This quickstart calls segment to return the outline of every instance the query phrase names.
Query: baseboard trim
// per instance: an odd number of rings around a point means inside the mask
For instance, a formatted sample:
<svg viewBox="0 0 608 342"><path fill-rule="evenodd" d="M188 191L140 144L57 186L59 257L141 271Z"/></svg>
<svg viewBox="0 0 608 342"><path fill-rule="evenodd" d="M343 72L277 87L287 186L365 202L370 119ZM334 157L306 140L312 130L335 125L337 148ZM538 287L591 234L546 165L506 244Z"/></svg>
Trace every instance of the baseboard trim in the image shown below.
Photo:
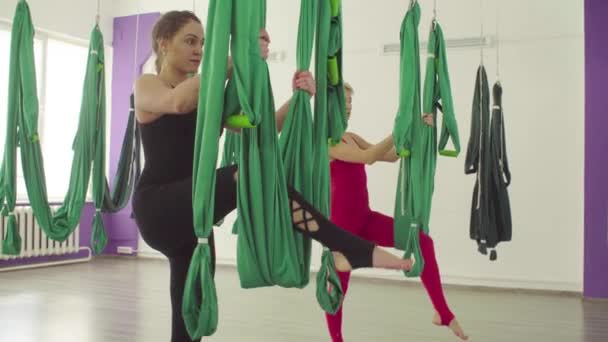
<svg viewBox="0 0 608 342"><path fill-rule="evenodd" d="M451 288L473 289L489 291L504 291L535 294L554 294L578 297L582 297L582 284L573 282L535 281L520 279L487 278L475 277L465 277L446 274L442 276L442 281L445 286ZM417 278L413 279L405 278L400 272L382 271L377 273L369 273L353 272L352 277L368 281L378 281L389 282L402 285L405 283L417 284L420 280ZM236 268L236 260L228 258L217 258L217 265L221 267ZM141 252L137 255L143 258L162 259L166 259L162 254L155 252ZM316 274L319 265L311 265L311 272Z"/></svg>
<svg viewBox="0 0 608 342"><path fill-rule="evenodd" d="M452 288L457 288L497 290L503 290L533 293L542 293L546 294L550 293L563 295L582 296L582 284L571 282L535 281L520 279L510 279L492 278L470 277L455 276L447 274L442 276L442 281L444 285ZM420 283L419 278L410 279L405 277L400 271L381 271L379 272L353 272L352 277L373 281L387 281L403 283L404 281L410 283ZM217 264L223 266L236 268L236 263L234 259L222 258L217 260ZM311 272L315 273L318 269L319 265L311 265Z"/></svg>

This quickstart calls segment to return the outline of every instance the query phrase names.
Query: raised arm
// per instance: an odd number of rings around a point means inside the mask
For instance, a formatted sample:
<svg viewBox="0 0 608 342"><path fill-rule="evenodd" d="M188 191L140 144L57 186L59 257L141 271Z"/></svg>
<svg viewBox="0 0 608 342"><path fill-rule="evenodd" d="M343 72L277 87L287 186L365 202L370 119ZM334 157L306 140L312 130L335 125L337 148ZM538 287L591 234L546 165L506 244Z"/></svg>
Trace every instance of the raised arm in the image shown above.
<svg viewBox="0 0 608 342"><path fill-rule="evenodd" d="M352 138L358 146L362 149L369 149L369 148L374 146L374 145L370 143L360 136L354 133L353 133L348 132L348 136ZM394 162L400 159L399 158L399 157L396 153L394 146L382 156L380 158L378 161L389 162Z"/></svg>
<svg viewBox="0 0 608 342"><path fill-rule="evenodd" d="M141 77L136 81L135 88L135 106L138 111L153 118L159 115L166 114L181 114L188 113L195 109L197 105L200 77L197 75L186 80L173 88L154 75L146 74ZM139 118L145 121L151 118Z"/></svg>
<svg viewBox="0 0 608 342"><path fill-rule="evenodd" d="M312 73L305 71L299 71L294 74L292 81L292 87L293 91L300 89L306 91L312 98L316 93L316 85ZM283 124L288 114L290 104L290 100L288 100L277 110L275 114L277 129L279 132L282 130Z"/></svg>
<svg viewBox="0 0 608 342"><path fill-rule="evenodd" d="M361 148L359 144L349 144L342 142L339 144L330 148L329 154L330 158L355 163L362 163L370 165L375 163L375 162L383 160L384 157L392 148L394 144L392 134L376 145L369 145L367 149Z"/></svg>

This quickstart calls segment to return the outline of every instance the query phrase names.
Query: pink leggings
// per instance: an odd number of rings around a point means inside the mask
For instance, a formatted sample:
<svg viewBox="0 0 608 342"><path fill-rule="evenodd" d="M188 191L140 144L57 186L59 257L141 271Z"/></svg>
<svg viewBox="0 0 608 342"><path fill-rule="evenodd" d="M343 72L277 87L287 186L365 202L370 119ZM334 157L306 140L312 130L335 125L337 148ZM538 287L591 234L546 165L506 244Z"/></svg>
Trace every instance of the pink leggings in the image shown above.
<svg viewBox="0 0 608 342"><path fill-rule="evenodd" d="M454 316L447 305L442 288L438 267L435 255L433 240L427 235L421 232L420 235L420 245L425 264L421 277L422 282L430 298L435 309L439 314L443 325L448 325L453 320ZM354 234L384 247L394 247L393 218L387 216L377 212L371 211L365 223L354 229L351 225L344 225L343 222L334 222L338 225L346 229ZM342 313L343 305L335 315L326 314L326 319L331 337L333 342L343 342L341 330L342 322ZM345 297L346 295L350 276L350 272L339 272L339 274Z"/></svg>

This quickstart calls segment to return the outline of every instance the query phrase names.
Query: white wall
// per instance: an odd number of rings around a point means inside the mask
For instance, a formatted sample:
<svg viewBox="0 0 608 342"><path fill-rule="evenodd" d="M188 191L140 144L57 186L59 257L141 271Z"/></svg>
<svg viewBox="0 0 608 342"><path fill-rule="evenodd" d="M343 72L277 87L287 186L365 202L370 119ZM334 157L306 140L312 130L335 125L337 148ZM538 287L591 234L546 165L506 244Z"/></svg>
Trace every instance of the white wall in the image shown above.
<svg viewBox="0 0 608 342"><path fill-rule="evenodd" d="M561 1L559 7L548 1L518 1L501 2L500 35L504 41L501 47L501 80L504 87L504 103L509 155L514 182L510 189L514 230L513 241L498 246L499 260L493 264L475 251L475 244L468 239L469 214L474 179L464 175L464 154L456 160L441 158L438 165L431 229L444 279L450 282L574 290L582 290L583 216L583 66L583 1ZM380 44L397 41L405 1L385 1L386 6L366 6L364 11L356 1L345 2L346 73L356 90L353 117L350 128L378 141L390 132L397 105L398 57L380 57L377 51ZM475 71L479 61L479 50L448 50L454 100L463 148L468 140ZM479 1L440 1L439 16L447 38L475 37L479 31ZM392 213L397 166L391 165L369 167L371 199L374 206L384 212ZM432 9L432 1L421 1L424 13L421 23L421 39L426 40ZM488 6L486 10L485 30L492 34L495 30L495 8ZM486 52L486 64L492 83L495 79L495 49Z"/></svg>
<svg viewBox="0 0 608 342"><path fill-rule="evenodd" d="M501 3L501 79L504 89L504 104L509 157L513 176L510 192L513 217L513 241L498 246L499 259L494 263L477 253L475 243L467 238L474 177L464 175L464 152L458 160L439 158L431 228L444 281L451 283L581 291L582 287L583 238L583 95L583 1L536 1L514 0ZM381 6L358 0L344 1L345 76L355 86L354 109L350 129L364 135L372 141L378 141L391 132L398 101L398 56L381 56L381 44L398 42L400 25L408 3L402 0L383 0ZM289 81L294 67L299 2L268 0L268 27L273 41L271 49L288 51L285 63L271 63L271 74L277 103L289 97ZM453 92L462 145L465 150L468 139L475 73L479 62L479 49L448 50ZM439 16L447 39L478 36L480 12L478 0L439 1ZM377 165L368 168L371 202L374 209L392 215L398 167L394 165ZM192 8L192 1L146 1L145 5L131 1L115 5L115 16L144 12ZM235 239L229 233L230 219L223 229L216 229L219 261L230 263L235 261ZM432 13L432 0L420 0L423 12L420 30L421 40L425 42ZM485 1L485 28L489 35L495 35L495 1ZM492 83L495 79L495 48L486 51L486 65ZM356 272L361 275L402 278L393 272L365 270ZM204 18L208 1L197 1L197 13Z"/></svg>
<svg viewBox="0 0 608 342"><path fill-rule="evenodd" d="M42 30L81 39L88 40L95 21L97 9L97 1L93 0L88 0L84 1L80 0L28 0L33 22L36 28ZM106 44L110 44L112 35L113 3L108 0L101 0L100 12L100 27L104 36ZM5 21L12 21L18 0L5 0L0 2L0 20Z"/></svg>

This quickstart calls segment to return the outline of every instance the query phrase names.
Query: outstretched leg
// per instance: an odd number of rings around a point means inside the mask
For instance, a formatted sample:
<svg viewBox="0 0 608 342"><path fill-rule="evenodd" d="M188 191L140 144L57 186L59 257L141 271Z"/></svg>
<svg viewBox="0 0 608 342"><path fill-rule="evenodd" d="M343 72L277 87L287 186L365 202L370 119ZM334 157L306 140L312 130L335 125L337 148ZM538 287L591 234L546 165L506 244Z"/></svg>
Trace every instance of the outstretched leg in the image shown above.
<svg viewBox="0 0 608 342"><path fill-rule="evenodd" d="M288 190L292 212L293 224L299 231L329 248L334 254L337 271L349 271L353 269L364 267L372 267L405 270L410 269L412 263L410 259L404 260L384 250L377 247L372 243L356 236L349 232L337 226L331 222L304 199L302 195L290 187Z"/></svg>
<svg viewBox="0 0 608 342"><path fill-rule="evenodd" d="M371 267L404 270L411 269L411 260L404 260L376 246L372 243L360 238L337 226L322 214L299 193L289 186L288 193L294 229L299 232L321 243L333 252L337 271L349 271L356 268ZM238 176L237 165L218 169L216 179L216 196L214 221L218 221L230 212L236 208L236 196Z"/></svg>
<svg viewBox="0 0 608 342"><path fill-rule="evenodd" d="M427 234L420 232L419 237L421 250L424 261L424 269L421 275L422 282L440 318L441 325L448 325L455 317L448 307L442 287L439 271L435 255L434 242Z"/></svg>
<svg viewBox="0 0 608 342"><path fill-rule="evenodd" d="M431 237L420 231L419 236L421 251L425 262L425 266L421 276L422 281L435 307L436 313L433 319L433 323L437 325L447 326L456 336L463 340L468 340L468 336L466 335L448 306L442 288L438 266L435 255L434 243Z"/></svg>
<svg viewBox="0 0 608 342"><path fill-rule="evenodd" d="M424 269L421 275L421 280L436 311L433 323L439 325L448 326L459 338L466 339L465 335L448 306L442 287L438 266L435 254L434 243L431 237L420 231L419 236L421 250L425 265ZM371 212L369 220L362 232L362 237L368 240L373 241L379 245L387 247L394 247L394 220L390 217L377 212Z"/></svg>

